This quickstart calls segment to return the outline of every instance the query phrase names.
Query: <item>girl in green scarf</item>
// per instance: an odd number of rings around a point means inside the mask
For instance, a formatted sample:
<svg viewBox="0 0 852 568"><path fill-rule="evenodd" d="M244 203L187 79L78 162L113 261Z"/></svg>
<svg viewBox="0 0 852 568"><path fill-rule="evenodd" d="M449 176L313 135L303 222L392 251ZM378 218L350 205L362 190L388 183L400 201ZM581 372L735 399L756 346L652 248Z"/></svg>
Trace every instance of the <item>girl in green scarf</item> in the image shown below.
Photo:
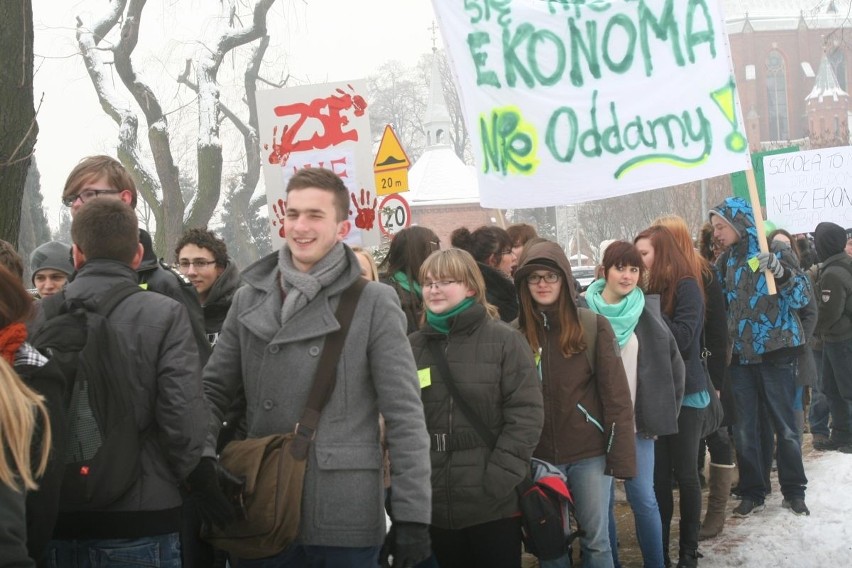
<svg viewBox="0 0 852 568"><path fill-rule="evenodd" d="M521 565L521 533L516 486L528 474L530 458L539 440L544 418L542 394L532 353L523 337L517 331L500 321L496 309L486 299L485 283L476 262L468 252L454 248L435 252L423 263L420 274L426 316L425 326L409 336L418 371L426 423L432 445L432 520L430 530L433 550L439 566L463 566L467 568L513 568ZM477 418L490 433L486 441L474 425ZM476 414L476 418L469 417L459 400L460 396ZM457 387L458 394L450 393L450 381ZM445 360L449 377L441 371Z"/></svg>
<svg viewBox="0 0 852 568"><path fill-rule="evenodd" d="M604 277L593 282L586 291L586 299L589 309L607 318L611 324L619 344L633 403L636 408L637 390L653 388L651 384L639 384L641 380L638 372L639 338L635 332L645 309L645 295L638 285L645 270L641 255L633 244L623 241L615 241L607 247L602 262ZM638 542L643 555L643 566L663 567L664 563L662 525L654 489L655 446L652 432L642 432L637 427L636 443L637 476L624 482L627 499L633 511ZM614 541L616 530L613 508L614 500L610 500L610 537L614 559L617 566L617 547Z"/></svg>

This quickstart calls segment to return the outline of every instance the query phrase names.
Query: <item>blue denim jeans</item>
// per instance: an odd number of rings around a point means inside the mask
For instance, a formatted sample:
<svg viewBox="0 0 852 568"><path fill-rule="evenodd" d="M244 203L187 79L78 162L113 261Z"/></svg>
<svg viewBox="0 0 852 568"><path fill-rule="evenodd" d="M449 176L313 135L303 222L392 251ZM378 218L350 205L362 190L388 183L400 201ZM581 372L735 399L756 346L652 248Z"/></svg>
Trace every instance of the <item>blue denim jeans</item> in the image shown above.
<svg viewBox="0 0 852 568"><path fill-rule="evenodd" d="M843 342L823 342L823 390L829 405L831 417L831 438L837 442L852 443L852 370L852 339Z"/></svg>
<svg viewBox="0 0 852 568"><path fill-rule="evenodd" d="M108 568L118 566L129 567L136 566L148 568L181 568L182 565L178 532L162 535L132 539L52 540L48 545L46 557L49 568Z"/></svg>
<svg viewBox="0 0 852 568"><path fill-rule="evenodd" d="M811 394L808 421L811 434L818 435L829 436L830 432L829 427L829 419L830 411L826 397L824 393L823 380L823 350L813 350L813 355L816 367L816 375L814 379L814 383L811 387Z"/></svg>
<svg viewBox="0 0 852 568"><path fill-rule="evenodd" d="M643 557L643 568L662 568L664 564L662 544L662 530L661 519L654 489L654 470L655 440L638 435L635 440L637 471L637 476L624 482L627 500L633 512L637 540ZM615 568L620 568L617 544L617 533L614 510L614 483L613 486L609 517L609 535Z"/></svg>
<svg viewBox="0 0 852 568"><path fill-rule="evenodd" d="M293 544L275 556L259 559L240 559L238 563L239 568L357 568L378 566L378 558L381 547L353 547L315 546L309 546L298 544Z"/></svg>
<svg viewBox="0 0 852 568"><path fill-rule="evenodd" d="M731 364L730 369L731 381L737 413L737 421L734 427L735 440L740 458L740 494L760 505L764 502L766 491L762 474L768 466L760 445L759 402L763 402L777 437L777 456L778 476L784 498L804 497L807 481L804 470L793 410L796 386L795 381L795 356L789 356L750 365Z"/></svg>
<svg viewBox="0 0 852 568"><path fill-rule="evenodd" d="M585 536L580 538L584 568L613 568L613 560L608 533L610 496L613 478L604 474L606 461L605 456L598 456L567 464L559 464L558 468L565 474L568 480L568 486L572 493L578 523L585 532ZM568 568L571 564L570 556L566 555L560 558L541 562L541 568Z"/></svg>

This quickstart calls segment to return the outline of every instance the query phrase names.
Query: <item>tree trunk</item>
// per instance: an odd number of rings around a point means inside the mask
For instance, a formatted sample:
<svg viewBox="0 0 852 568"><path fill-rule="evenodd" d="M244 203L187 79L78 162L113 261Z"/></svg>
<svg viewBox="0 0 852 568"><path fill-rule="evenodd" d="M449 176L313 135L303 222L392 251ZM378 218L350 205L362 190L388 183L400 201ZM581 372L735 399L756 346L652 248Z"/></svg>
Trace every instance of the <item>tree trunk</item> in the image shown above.
<svg viewBox="0 0 852 568"><path fill-rule="evenodd" d="M0 238L17 247L21 218L21 206L27 173L32 156L38 130L35 118L33 95L33 17L31 0L20 0L13 2L0 2L0 59Z"/></svg>

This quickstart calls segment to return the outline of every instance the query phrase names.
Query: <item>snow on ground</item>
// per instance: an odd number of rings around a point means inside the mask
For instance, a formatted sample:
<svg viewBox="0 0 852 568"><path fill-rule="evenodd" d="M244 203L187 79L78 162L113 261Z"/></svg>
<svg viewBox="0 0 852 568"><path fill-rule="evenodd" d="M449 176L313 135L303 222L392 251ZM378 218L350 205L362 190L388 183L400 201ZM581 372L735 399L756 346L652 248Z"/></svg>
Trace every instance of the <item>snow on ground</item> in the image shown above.
<svg viewBox="0 0 852 568"><path fill-rule="evenodd" d="M805 470L809 481L806 496L806 502L811 512L810 516L797 516L781 506L782 499L775 474L773 492L766 500L766 510L744 519L728 517L723 533L715 539L701 542L699 550L705 557L698 562L701 568L729 567L740 566L748 567L801 568L852 565L852 455L835 452L813 452L805 457ZM737 502L732 499L728 507L734 507Z"/></svg>

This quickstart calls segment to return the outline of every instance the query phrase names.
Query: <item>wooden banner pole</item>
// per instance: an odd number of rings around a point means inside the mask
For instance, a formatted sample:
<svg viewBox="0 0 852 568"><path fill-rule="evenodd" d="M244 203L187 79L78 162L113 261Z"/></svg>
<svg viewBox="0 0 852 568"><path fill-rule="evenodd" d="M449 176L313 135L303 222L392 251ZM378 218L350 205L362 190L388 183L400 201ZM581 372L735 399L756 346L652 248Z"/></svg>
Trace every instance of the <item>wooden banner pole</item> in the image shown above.
<svg viewBox="0 0 852 568"><path fill-rule="evenodd" d="M764 220L754 173L753 169L749 168L746 172L747 183L749 192L749 196L753 211L759 246L761 252L770 252L766 238ZM775 280L773 273L768 268L765 272L768 293L774 296L777 292ZM744 234L741 238L747 238Z"/></svg>

